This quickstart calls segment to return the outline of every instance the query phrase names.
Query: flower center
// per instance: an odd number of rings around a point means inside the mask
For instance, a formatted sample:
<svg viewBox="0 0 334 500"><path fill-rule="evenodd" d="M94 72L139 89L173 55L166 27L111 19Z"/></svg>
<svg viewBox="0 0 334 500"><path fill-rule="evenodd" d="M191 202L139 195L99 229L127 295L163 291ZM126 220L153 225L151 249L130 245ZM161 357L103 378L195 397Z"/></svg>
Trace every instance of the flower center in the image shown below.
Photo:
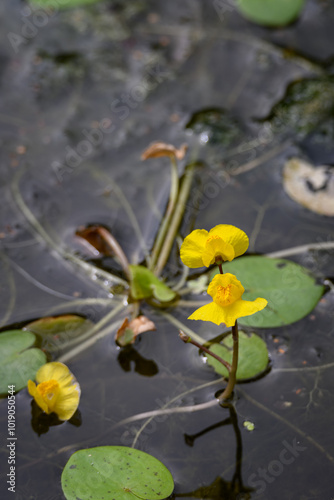
<svg viewBox="0 0 334 500"><path fill-rule="evenodd" d="M51 411L52 411L55 405L60 389L59 383L55 380L54 381L53 379L45 382L43 382L37 385L37 390Z"/></svg>
<svg viewBox="0 0 334 500"><path fill-rule="evenodd" d="M233 259L235 254L232 245L226 242L218 235L215 234L208 237L205 244L205 250L202 257L203 263L206 267L214 263L220 264L224 261Z"/></svg>
<svg viewBox="0 0 334 500"><path fill-rule="evenodd" d="M222 306L226 306L235 301L235 297L232 296L231 285L232 284L230 284L226 286L218 285L215 297L215 302Z"/></svg>

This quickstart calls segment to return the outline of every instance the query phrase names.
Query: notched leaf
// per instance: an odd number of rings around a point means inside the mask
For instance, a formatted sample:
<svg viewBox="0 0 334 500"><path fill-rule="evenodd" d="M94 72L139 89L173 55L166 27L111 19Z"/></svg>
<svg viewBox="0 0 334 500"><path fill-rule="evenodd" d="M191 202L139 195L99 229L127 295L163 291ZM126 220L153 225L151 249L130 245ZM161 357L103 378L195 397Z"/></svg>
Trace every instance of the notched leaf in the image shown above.
<svg viewBox="0 0 334 500"><path fill-rule="evenodd" d="M176 293L156 277L150 270L143 266L137 265L129 265L130 272L131 288L131 295L135 300L139 300L149 298L155 298L161 302L169 302L176 297Z"/></svg>

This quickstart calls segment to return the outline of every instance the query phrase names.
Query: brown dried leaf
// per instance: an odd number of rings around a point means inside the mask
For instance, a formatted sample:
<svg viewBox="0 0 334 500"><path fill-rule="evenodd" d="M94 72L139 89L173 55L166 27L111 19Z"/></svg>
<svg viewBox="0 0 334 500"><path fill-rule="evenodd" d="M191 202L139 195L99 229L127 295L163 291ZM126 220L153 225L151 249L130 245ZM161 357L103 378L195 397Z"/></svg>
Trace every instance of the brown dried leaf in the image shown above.
<svg viewBox="0 0 334 500"><path fill-rule="evenodd" d="M127 258L124 253L122 249L117 241L107 229L101 226L92 226L88 227L81 227L77 230L75 234L80 237L84 239L92 246L104 255L115 256L118 260L128 278L130 277L129 270L129 264Z"/></svg>
<svg viewBox="0 0 334 500"><path fill-rule="evenodd" d="M129 322L128 318L126 318L121 326L118 330L116 334L116 343L123 347L126 345L133 344L137 336L147 331L152 331L156 330L155 324L145 316L141 315L134 319Z"/></svg>
<svg viewBox="0 0 334 500"><path fill-rule="evenodd" d="M179 160L183 159L185 155L188 148L188 144L182 144L178 149L174 146L163 142L158 141L150 144L144 151L141 156L141 159L144 160L151 158L156 158L166 156L175 158Z"/></svg>
<svg viewBox="0 0 334 500"><path fill-rule="evenodd" d="M100 233L97 226L83 227L82 226L77 229L75 235L85 240L92 246L100 253L104 255L111 256L115 254Z"/></svg>

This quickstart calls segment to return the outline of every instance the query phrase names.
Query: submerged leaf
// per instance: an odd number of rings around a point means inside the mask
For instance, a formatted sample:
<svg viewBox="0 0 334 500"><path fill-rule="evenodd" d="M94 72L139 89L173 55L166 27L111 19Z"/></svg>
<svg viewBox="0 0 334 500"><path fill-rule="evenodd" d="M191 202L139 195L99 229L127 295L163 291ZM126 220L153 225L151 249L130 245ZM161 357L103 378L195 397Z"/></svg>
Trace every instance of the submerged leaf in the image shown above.
<svg viewBox="0 0 334 500"><path fill-rule="evenodd" d="M146 267L138 265L130 265L131 281L131 294L133 298L138 300L153 297L162 302L168 302L172 300L176 297L176 293L161 281L149 270Z"/></svg>
<svg viewBox="0 0 334 500"><path fill-rule="evenodd" d="M269 358L267 347L264 341L259 336L254 333L248 335L240 330L239 335L239 357L237 373L237 381L245 380L256 377L267 369ZM220 344L214 343L208 349L231 364L232 360L232 355L233 341L232 334L228 334ZM212 366L218 374L220 374L228 378L228 370L217 360L210 355L206 355L208 364Z"/></svg>
<svg viewBox="0 0 334 500"><path fill-rule="evenodd" d="M264 297L268 302L267 307L255 315L242 318L237 321L241 324L254 327L280 327L298 321L312 311L320 299L324 291L324 286L317 284L314 276L305 268L291 261L283 259L273 259L261 256L245 256L223 265L224 272L235 274L244 286L245 290L242 298L246 300L254 300L257 296ZM219 272L218 268L213 273L211 277Z"/></svg>
<svg viewBox="0 0 334 500"><path fill-rule="evenodd" d="M307 208L317 213L328 216L334 216L334 168L330 166L320 166L314 167L310 164L298 158L292 158L285 164L283 174L283 181L284 189L291 198Z"/></svg>
<svg viewBox="0 0 334 500"><path fill-rule="evenodd" d="M279 131L292 130L303 136L311 132L315 129L326 119L332 116L334 109L334 82L330 79L305 79L290 84L284 97L279 103L274 106L268 119L272 126L274 131Z"/></svg>
<svg viewBox="0 0 334 500"><path fill-rule="evenodd" d="M65 314L67 315L45 317L30 323L25 326L25 329L42 337L42 347L49 352L54 352L66 346L67 343L73 339L76 339L88 331L94 325L92 321L77 315Z"/></svg>
<svg viewBox="0 0 334 500"><path fill-rule="evenodd" d="M174 484L172 476L168 469L156 458L144 452L131 448L120 446L102 446L97 448L86 449L78 451L71 456L63 471L61 481L64 494L67 500L87 500L91 499L100 500L107 498L121 500L132 500L136 498L151 500L162 500L172 495Z"/></svg>
<svg viewBox="0 0 334 500"><path fill-rule="evenodd" d="M62 9L71 8L83 5L87 5L95 3L102 0L59 0L55 2L55 0L30 0L31 4L37 5L38 6L47 8L48 7L55 9L55 4L57 9Z"/></svg>
<svg viewBox="0 0 334 500"><path fill-rule="evenodd" d="M229 113L222 109L218 108L207 108L193 114L189 122L186 124L186 128L192 130L195 134L199 135L200 142L204 144L210 142L213 144L219 144L225 146L229 146L230 144L241 136L241 129L239 124L236 119L232 117Z"/></svg>
<svg viewBox="0 0 334 500"><path fill-rule="evenodd" d="M269 26L283 26L289 24L297 18L305 4L305 0L237 0L237 4L240 11L247 19L259 24Z"/></svg>
<svg viewBox="0 0 334 500"><path fill-rule="evenodd" d="M29 379L34 379L37 371L41 366L45 364L47 360L44 352L37 348L32 347L36 341L36 337L32 333L19 330L12 330L0 334L0 394L6 394L8 390L8 385L13 385L17 392L26 386Z"/></svg>

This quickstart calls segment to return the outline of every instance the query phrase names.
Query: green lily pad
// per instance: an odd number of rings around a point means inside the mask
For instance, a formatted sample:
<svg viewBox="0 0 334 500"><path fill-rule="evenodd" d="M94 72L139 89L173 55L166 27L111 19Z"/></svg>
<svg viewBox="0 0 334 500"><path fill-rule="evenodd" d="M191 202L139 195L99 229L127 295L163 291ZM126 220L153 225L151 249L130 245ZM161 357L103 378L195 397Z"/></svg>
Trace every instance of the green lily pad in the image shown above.
<svg viewBox="0 0 334 500"><path fill-rule="evenodd" d="M283 99L273 107L270 116L266 119L271 122L272 127L275 132L283 132L287 130L292 130L302 136L306 135L319 127L320 124L333 115L334 107L334 81L325 77L324 79L304 79L290 84Z"/></svg>
<svg viewBox="0 0 334 500"><path fill-rule="evenodd" d="M254 300L258 297L265 298L268 302L267 307L253 315L238 319L239 324L255 327L278 327L293 323L304 317L312 311L324 293L324 286L317 284L314 276L305 268L291 261L283 259L273 259L261 256L245 256L223 265L224 272L232 273L239 279L245 289L242 299L247 300ZM217 268L213 273L211 278L219 272Z"/></svg>
<svg viewBox="0 0 334 500"><path fill-rule="evenodd" d="M297 18L304 6L306 0L237 0L237 6L241 13L248 19L254 22L262 25L275 27L276 26L283 26L289 24Z"/></svg>
<svg viewBox="0 0 334 500"><path fill-rule="evenodd" d="M237 374L237 381L240 381L257 377L267 369L269 358L268 352L266 344L259 336L254 333L249 335L239 330L239 356ZM232 353L233 341L232 334L228 334L221 343L214 343L208 349L231 364L232 361ZM210 355L207 355L207 363L212 366L217 373L228 378L228 372L224 365Z"/></svg>
<svg viewBox="0 0 334 500"><path fill-rule="evenodd" d="M32 348L36 340L36 336L29 332L25 332L21 330L12 330L0 334L0 394L7 393L9 385L14 385L17 392L26 386L29 379L34 380L36 373L41 366L45 364L47 360L44 352L37 348Z"/></svg>
<svg viewBox="0 0 334 500"><path fill-rule="evenodd" d="M65 347L68 342L81 336L94 326L93 322L85 318L75 315L68 314L60 316L52 316L39 319L26 325L25 329L30 331L40 336L42 340L41 347L49 352L56 352Z"/></svg>
<svg viewBox="0 0 334 500"><path fill-rule="evenodd" d="M145 500L162 500L170 496L174 488L174 484L172 476L168 469L156 458L144 452L132 448L120 446L102 446L97 448L86 449L78 451L71 456L62 473L61 482L64 494L67 500L87 500L91 499L98 500L106 499L131 500L138 498Z"/></svg>
<svg viewBox="0 0 334 500"><path fill-rule="evenodd" d="M46 0L30 0L30 3L41 7L48 8L48 7L56 10L59 9L63 9L70 8L96 3L102 0Z"/></svg>
<svg viewBox="0 0 334 500"><path fill-rule="evenodd" d="M131 294L133 298L138 300L153 297L162 302L168 302L174 299L177 294L161 281L149 270L146 267L137 265L130 265L131 281Z"/></svg>

